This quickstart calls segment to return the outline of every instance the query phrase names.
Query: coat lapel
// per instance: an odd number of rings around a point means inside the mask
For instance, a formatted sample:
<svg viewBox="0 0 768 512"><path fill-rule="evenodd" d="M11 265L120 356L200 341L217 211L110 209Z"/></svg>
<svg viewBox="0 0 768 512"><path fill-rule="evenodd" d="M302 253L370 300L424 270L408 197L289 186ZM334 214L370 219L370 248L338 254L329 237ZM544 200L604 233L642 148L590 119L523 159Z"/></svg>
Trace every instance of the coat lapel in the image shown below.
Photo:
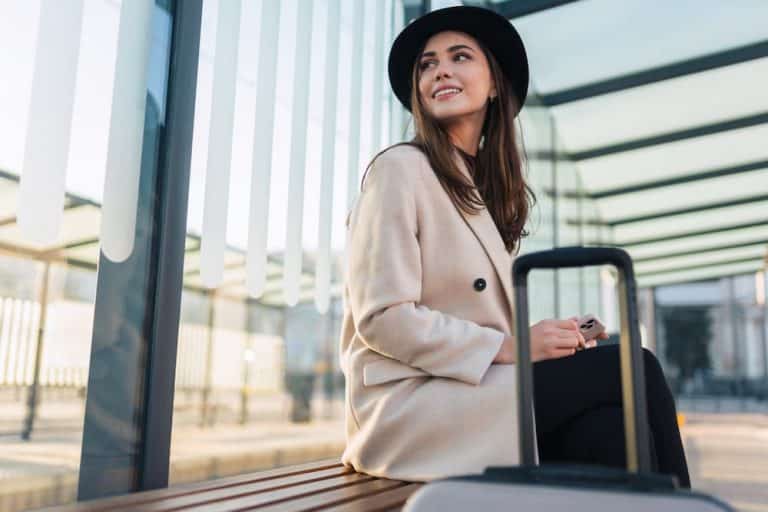
<svg viewBox="0 0 768 512"><path fill-rule="evenodd" d="M493 265L506 295L510 313L512 317L513 297L513 292L511 278L512 263L513 259L508 251L491 215L487 207L477 214L468 214L456 205L456 208L468 226L477 238ZM461 171L472 181L472 177L462 157L456 152L455 160Z"/></svg>

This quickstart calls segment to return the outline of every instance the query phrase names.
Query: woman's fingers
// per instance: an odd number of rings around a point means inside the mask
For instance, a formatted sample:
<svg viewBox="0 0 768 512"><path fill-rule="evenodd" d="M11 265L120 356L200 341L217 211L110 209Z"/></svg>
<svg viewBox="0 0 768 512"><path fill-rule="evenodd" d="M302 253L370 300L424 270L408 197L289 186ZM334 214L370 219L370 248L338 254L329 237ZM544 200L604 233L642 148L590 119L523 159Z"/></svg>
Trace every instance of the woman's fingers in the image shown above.
<svg viewBox="0 0 768 512"><path fill-rule="evenodd" d="M554 339L551 339L549 345L556 349L567 349L576 348L584 345L583 338L577 337L574 333L570 333L570 336L558 337Z"/></svg>
<svg viewBox="0 0 768 512"><path fill-rule="evenodd" d="M569 342L573 342L575 340L576 345L580 345L583 346L586 341L583 336L579 331L567 330L560 330L557 334L557 339Z"/></svg>
<svg viewBox="0 0 768 512"><path fill-rule="evenodd" d="M557 349L553 351L552 350L551 357L554 358L560 358L574 355L577 349L573 348L569 348L571 349Z"/></svg>
<svg viewBox="0 0 768 512"><path fill-rule="evenodd" d="M558 320L554 320L554 326L561 329L574 330L578 330L577 319L570 318L572 319Z"/></svg>

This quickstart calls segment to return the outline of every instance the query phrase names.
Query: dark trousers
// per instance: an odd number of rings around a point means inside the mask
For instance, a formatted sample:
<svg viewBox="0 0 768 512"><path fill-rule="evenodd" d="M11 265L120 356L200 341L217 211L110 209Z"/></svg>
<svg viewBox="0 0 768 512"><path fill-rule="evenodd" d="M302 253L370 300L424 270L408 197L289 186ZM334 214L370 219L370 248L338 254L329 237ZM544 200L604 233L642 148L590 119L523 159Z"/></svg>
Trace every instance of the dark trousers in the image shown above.
<svg viewBox="0 0 768 512"><path fill-rule="evenodd" d="M626 463L619 355L618 345L607 345L579 351L573 356L534 363L534 383L537 437L541 463L574 463L599 464L616 467L626 467ZM677 476L681 487L690 488L690 481L682 442L677 422L674 400L658 361L650 351L643 349L652 464L655 471Z"/></svg>

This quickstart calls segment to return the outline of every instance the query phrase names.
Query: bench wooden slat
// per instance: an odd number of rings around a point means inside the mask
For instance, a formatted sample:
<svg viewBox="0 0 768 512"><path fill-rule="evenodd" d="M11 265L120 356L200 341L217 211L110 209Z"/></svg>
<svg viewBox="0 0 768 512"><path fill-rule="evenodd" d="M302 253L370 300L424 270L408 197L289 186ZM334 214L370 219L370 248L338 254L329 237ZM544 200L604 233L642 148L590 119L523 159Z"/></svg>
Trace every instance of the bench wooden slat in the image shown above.
<svg viewBox="0 0 768 512"><path fill-rule="evenodd" d="M95 512L103 510L113 510L121 508L134 508L142 504L185 495L233 487L250 483L261 482L295 476L317 471L335 468L352 472L351 468L346 468L336 459L327 459L303 464L266 470L205 481L181 484L166 488L105 498L61 506L51 507L39 510L38 512Z"/></svg>
<svg viewBox="0 0 768 512"><path fill-rule="evenodd" d="M255 510L259 512L324 511L342 512L399 511L409 496L423 484L386 479L359 473L335 460L326 460L208 481L181 485L170 488L90 501L82 503L44 509L49 512L98 512L102 511L161 512L179 511L192 512L228 512Z"/></svg>
<svg viewBox="0 0 768 512"><path fill-rule="evenodd" d="M356 474L353 470L342 466L334 468L307 472L282 478L273 478L268 480L196 492L142 504L141 506L130 506L131 510L146 512L158 512L186 507L223 500L255 495L261 493L267 493L282 489L293 487L300 488L308 484L349 474Z"/></svg>
<svg viewBox="0 0 768 512"><path fill-rule="evenodd" d="M353 512L373 512L394 511L400 511L409 497L424 484L421 483L401 482L400 486L389 489L387 491L366 496L361 499L348 502L348 503L312 509L312 511Z"/></svg>
<svg viewBox="0 0 768 512"><path fill-rule="evenodd" d="M374 479L347 486L317 493L307 496L262 507L254 508L258 512L299 512L324 509L337 510L332 507L356 500L361 500L381 492L395 489L404 485L401 481L383 479Z"/></svg>
<svg viewBox="0 0 768 512"><path fill-rule="evenodd" d="M325 479L318 481L249 495L232 499L225 499L189 507L183 507L184 512L230 512L254 508L271 504L299 498L313 494L320 493L338 488L376 479L377 478L357 473L351 473L340 476Z"/></svg>

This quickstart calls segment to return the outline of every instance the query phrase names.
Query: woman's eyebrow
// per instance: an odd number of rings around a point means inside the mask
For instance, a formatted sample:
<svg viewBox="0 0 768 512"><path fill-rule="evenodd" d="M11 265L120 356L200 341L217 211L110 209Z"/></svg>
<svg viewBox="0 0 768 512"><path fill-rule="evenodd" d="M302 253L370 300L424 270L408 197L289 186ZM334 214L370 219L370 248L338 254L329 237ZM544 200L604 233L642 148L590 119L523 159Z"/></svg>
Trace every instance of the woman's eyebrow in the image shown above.
<svg viewBox="0 0 768 512"><path fill-rule="evenodd" d="M462 44L460 44L449 47L447 51L452 52L456 51L460 49L467 49L474 52L474 49L466 45ZM436 52L432 51L428 51L430 52L425 52L419 57L422 58L422 57L435 56Z"/></svg>

